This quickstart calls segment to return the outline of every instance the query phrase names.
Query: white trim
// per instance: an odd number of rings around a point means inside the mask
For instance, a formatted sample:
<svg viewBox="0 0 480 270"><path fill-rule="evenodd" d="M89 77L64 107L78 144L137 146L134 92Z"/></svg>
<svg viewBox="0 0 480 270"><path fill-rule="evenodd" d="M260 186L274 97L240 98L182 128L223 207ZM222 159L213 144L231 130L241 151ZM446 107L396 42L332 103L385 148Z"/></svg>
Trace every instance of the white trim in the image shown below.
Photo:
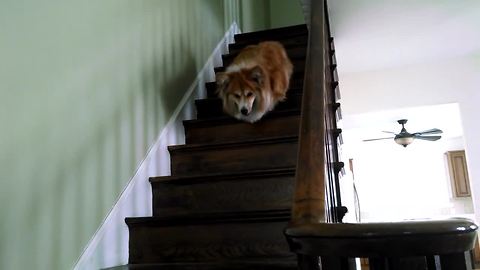
<svg viewBox="0 0 480 270"><path fill-rule="evenodd" d="M82 253L74 268L79 270L88 269L98 269L128 264L128 229L124 221L125 217L152 216L152 191L148 180L150 176L170 175L170 157L167 149L167 145L183 144L185 139L182 121L186 119L192 119L195 113L194 100L206 96L205 82L214 81L214 67L222 65L222 55L228 52L228 44L233 42L234 35L240 32L235 21L218 44L185 94L155 142L133 176L128 183L113 207Z"/></svg>

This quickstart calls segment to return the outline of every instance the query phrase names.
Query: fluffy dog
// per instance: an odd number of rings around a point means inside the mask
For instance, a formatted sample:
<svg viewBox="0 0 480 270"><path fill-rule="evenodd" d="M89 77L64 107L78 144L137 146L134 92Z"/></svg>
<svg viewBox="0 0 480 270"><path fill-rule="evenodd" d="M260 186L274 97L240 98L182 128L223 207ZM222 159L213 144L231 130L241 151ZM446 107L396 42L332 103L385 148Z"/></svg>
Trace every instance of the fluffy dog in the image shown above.
<svg viewBox="0 0 480 270"><path fill-rule="evenodd" d="M278 102L284 100L289 86L289 82L293 68L292 64L287 55L283 46L278 42L269 41L246 47L239 54L227 68L225 72L217 73L216 79L217 85L217 93L223 102L223 110L228 114L238 119L252 123L261 119L264 114L273 109Z"/></svg>

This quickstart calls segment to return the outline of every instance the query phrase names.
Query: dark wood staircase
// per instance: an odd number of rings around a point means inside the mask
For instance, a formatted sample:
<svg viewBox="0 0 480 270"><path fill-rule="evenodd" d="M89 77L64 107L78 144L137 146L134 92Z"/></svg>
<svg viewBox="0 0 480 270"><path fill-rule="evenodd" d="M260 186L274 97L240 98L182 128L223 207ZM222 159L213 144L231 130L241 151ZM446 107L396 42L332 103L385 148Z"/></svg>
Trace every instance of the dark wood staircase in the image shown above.
<svg viewBox="0 0 480 270"><path fill-rule="evenodd" d="M312 1L309 24L311 32L303 25L236 35L234 44L229 45L230 54L223 56L224 66L228 65L243 47L265 40L276 40L283 43L294 65L294 69L287 98L261 120L253 124L238 121L223 114L220 101L215 95L215 82L207 83L207 98L196 101L197 119L184 121L186 145L170 146L172 176L150 178L153 194L153 217L126 218L130 233L129 264L111 269L210 270L231 269L268 270L272 269L329 270L356 270L354 258L368 258L371 270L472 270L470 253L475 243L477 226L470 220L462 219L375 223L341 223L347 210L341 203L339 184L344 165L339 159L339 146L342 142L341 131L336 125L341 116L334 44L330 31L326 1ZM222 71L225 67L217 67L215 71Z"/></svg>
<svg viewBox="0 0 480 270"><path fill-rule="evenodd" d="M186 144L168 147L171 157L171 176L150 178L153 192L153 217L131 218L126 219L130 234L129 255L129 265L115 268L116 269L297 269L296 255L290 251L283 232L291 218L290 212L294 188L294 178L297 159L300 113L308 31L305 25L235 35L235 44L229 46L230 54L222 56L226 67L243 47L265 40L278 40L284 45L294 65L294 72L287 98L261 120L254 124L242 122L225 115L222 111L222 104L215 94L215 82L207 83L207 98L196 101L197 119L184 121ZM215 71L221 71L225 67L218 67Z"/></svg>

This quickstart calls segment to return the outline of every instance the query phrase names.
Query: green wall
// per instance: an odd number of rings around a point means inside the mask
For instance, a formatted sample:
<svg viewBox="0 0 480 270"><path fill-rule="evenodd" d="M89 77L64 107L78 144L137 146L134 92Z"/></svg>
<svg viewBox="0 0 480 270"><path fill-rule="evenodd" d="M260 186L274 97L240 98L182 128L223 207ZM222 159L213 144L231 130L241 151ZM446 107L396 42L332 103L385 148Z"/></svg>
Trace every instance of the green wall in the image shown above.
<svg viewBox="0 0 480 270"><path fill-rule="evenodd" d="M243 32L248 32L261 30L270 28L270 19L269 4L269 0L240 0L241 3L240 10L241 21L239 26Z"/></svg>
<svg viewBox="0 0 480 270"><path fill-rule="evenodd" d="M272 28L282 27L291 25L304 24L304 19L300 3L300 0L269 0L269 7L270 17L269 15L270 22L269 27Z"/></svg>
<svg viewBox="0 0 480 270"><path fill-rule="evenodd" d="M245 32L262 30L265 29L281 27L300 24L304 24L304 19L300 3L300 0L241 0L241 5L239 11L240 11L241 21L240 27Z"/></svg>
<svg viewBox="0 0 480 270"><path fill-rule="evenodd" d="M272 25L269 15L263 19L250 15L260 10L267 13L271 3L231 0L113 0L91 1L53 0L1 0L0 6L0 193L0 269L67 269L71 268L103 220L164 126L186 90L232 21L245 25L245 31L266 28Z"/></svg>

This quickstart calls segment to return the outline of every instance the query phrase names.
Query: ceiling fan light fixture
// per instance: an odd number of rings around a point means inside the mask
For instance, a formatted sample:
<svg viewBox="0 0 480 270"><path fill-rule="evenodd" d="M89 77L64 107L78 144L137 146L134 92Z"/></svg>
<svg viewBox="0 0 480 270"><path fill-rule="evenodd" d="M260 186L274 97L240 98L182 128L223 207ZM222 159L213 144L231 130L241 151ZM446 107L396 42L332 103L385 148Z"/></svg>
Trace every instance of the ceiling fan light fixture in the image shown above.
<svg viewBox="0 0 480 270"><path fill-rule="evenodd" d="M394 140L396 143L405 147L413 142L415 138L413 136L411 137L396 137Z"/></svg>
<svg viewBox="0 0 480 270"><path fill-rule="evenodd" d="M438 128L434 128L420 132L410 133L405 129L405 125L408 120L406 119L401 119L397 121L402 127L401 130L398 134L394 132L388 131L382 131L385 133L393 134L396 136L394 137L378 138L363 140L365 142L382 140L391 139L393 138L396 143L405 147L406 147L410 144L416 139L428 141L437 141L442 137L438 135L432 136L434 134L441 134L444 132Z"/></svg>

